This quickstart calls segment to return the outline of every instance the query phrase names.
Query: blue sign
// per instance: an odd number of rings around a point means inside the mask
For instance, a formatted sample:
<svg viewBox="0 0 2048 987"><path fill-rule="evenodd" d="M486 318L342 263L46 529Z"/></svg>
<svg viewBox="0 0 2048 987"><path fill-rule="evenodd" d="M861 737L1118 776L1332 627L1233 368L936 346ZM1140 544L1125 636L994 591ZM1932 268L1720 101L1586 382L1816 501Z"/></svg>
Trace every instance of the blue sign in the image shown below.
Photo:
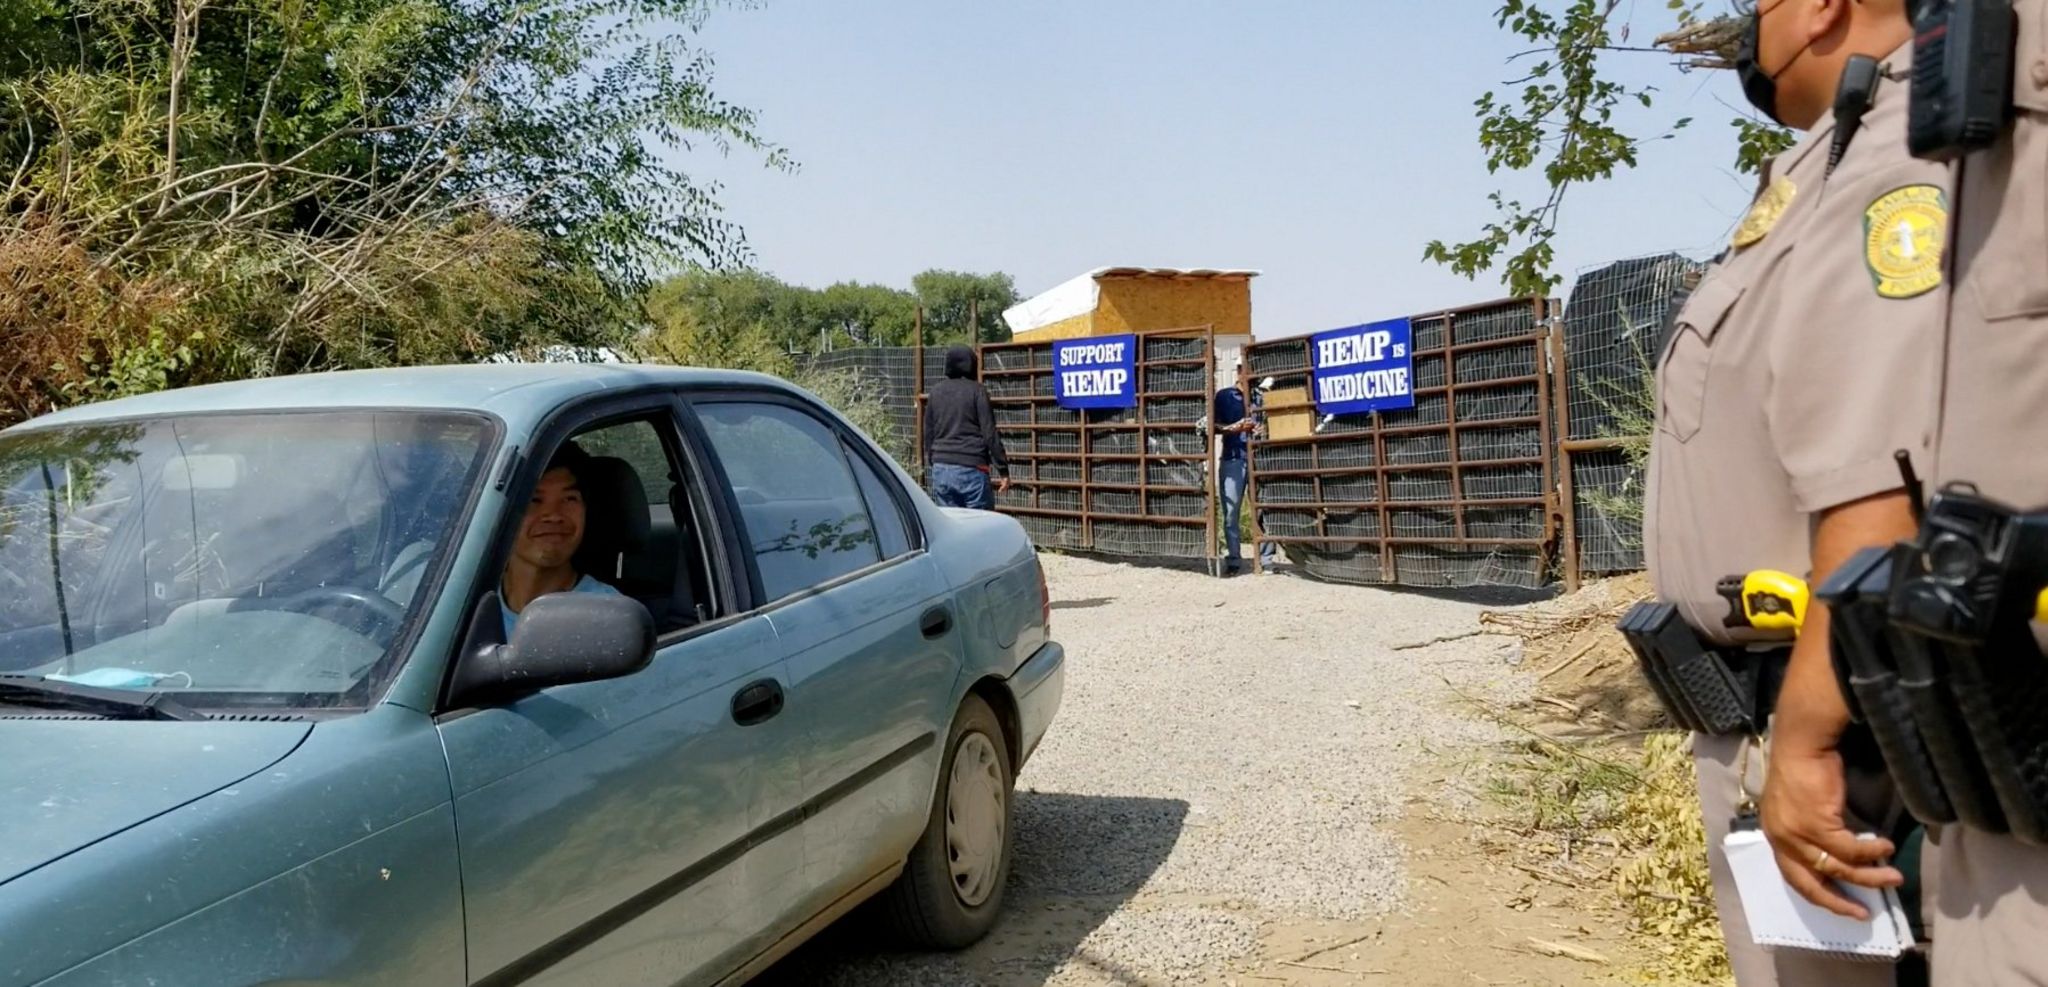
<svg viewBox="0 0 2048 987"><path fill-rule="evenodd" d="M1346 414L1410 408L1414 407L1412 336L1410 320L1401 318L1314 334L1310 341L1315 387L1314 401L1318 411L1324 414Z"/></svg>
<svg viewBox="0 0 2048 987"><path fill-rule="evenodd" d="M1062 407L1078 409L1131 408L1137 405L1136 360L1137 336L1128 334L1057 341L1052 344L1057 403Z"/></svg>

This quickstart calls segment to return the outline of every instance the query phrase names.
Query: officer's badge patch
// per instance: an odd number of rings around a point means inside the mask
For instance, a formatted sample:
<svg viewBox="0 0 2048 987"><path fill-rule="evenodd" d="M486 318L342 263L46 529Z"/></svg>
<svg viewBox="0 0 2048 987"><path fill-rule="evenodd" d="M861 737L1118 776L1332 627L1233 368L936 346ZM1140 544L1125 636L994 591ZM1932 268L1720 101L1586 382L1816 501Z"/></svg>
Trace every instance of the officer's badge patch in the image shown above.
<svg viewBox="0 0 2048 987"><path fill-rule="evenodd" d="M1792 201L1797 191L1795 183L1782 177L1772 182L1759 196L1736 230L1731 243L1737 249L1745 248L1762 240L1773 229Z"/></svg>
<svg viewBox="0 0 2048 987"><path fill-rule="evenodd" d="M1939 286L1943 277L1943 258L1948 229L1948 213L1944 190L1932 185L1910 185L1890 191L1873 202L1865 212L1866 260L1877 292L1881 297L1897 299L1914 298Z"/></svg>

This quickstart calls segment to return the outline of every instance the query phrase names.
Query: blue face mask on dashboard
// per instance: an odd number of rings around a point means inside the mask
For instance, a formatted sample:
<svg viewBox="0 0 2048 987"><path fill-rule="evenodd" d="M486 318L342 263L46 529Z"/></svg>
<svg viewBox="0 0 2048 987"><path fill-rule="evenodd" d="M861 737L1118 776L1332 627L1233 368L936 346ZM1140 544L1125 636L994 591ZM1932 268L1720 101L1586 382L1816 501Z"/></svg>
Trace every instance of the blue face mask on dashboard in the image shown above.
<svg viewBox="0 0 2048 987"><path fill-rule="evenodd" d="M47 674L46 679L93 687L124 689L150 689L169 676L162 674L108 667L93 670L75 675Z"/></svg>

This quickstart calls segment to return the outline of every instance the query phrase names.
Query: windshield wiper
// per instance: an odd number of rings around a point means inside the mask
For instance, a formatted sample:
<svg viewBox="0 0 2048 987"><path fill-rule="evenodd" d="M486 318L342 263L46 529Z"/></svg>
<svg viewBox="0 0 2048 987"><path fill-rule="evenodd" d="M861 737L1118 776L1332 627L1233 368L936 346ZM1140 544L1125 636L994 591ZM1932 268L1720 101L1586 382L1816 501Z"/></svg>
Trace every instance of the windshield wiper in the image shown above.
<svg viewBox="0 0 2048 987"><path fill-rule="evenodd" d="M205 720L209 718L164 693L105 688L51 680L35 676L0 675L0 702L12 705L89 712L115 719Z"/></svg>

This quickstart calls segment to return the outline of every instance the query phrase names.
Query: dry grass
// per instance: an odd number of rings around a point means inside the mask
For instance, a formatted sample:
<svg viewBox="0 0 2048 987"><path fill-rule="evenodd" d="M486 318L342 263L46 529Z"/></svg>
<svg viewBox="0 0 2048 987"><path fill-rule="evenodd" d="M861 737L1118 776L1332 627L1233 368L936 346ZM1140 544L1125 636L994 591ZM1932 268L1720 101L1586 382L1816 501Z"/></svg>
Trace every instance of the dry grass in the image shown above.
<svg viewBox="0 0 2048 987"><path fill-rule="evenodd" d="M1626 796L1614 828L1629 858L1616 875L1616 888L1634 912L1633 929L1660 958L1653 972L1662 979L1692 984L1733 982L1714 904L1705 858L1705 841L1691 757L1680 733L1661 732L1645 740L1639 760L1641 785Z"/></svg>
<svg viewBox="0 0 2048 987"><path fill-rule="evenodd" d="M150 327L182 301L160 280L132 277L96 266L80 244L52 225L43 225L0 234L0 340L7 340L0 348L0 427L50 411L68 402L72 390L86 385L92 374L91 366L146 338Z"/></svg>
<svg viewBox="0 0 2048 987"><path fill-rule="evenodd" d="M1513 710L1489 704L1486 713L1520 737L1484 790L1518 832L1522 867L1571 882L1588 892L1588 906L1625 909L1633 932L1650 961L1621 974L1625 980L1648 984L1715 984L1732 983L1713 905L1692 763L1681 734L1670 729L1613 624L1630 605L1648 595L1647 579L1634 575L1592 584L1577 593L1536 608L1484 615L1483 623L1523 637L1527 667L1539 680L1533 700Z"/></svg>
<svg viewBox="0 0 2048 987"><path fill-rule="evenodd" d="M1526 665L1537 677L1543 704L1570 715L1570 721L1552 724L1556 729L1572 736L1600 737L1648 731L1669 726L1668 718L1641 678L1636 660L1613 626L1628 608L1651 594L1647 576L1636 574L1589 583L1576 593L1538 606L1510 612L1491 612L1482 616L1482 623L1522 637Z"/></svg>

